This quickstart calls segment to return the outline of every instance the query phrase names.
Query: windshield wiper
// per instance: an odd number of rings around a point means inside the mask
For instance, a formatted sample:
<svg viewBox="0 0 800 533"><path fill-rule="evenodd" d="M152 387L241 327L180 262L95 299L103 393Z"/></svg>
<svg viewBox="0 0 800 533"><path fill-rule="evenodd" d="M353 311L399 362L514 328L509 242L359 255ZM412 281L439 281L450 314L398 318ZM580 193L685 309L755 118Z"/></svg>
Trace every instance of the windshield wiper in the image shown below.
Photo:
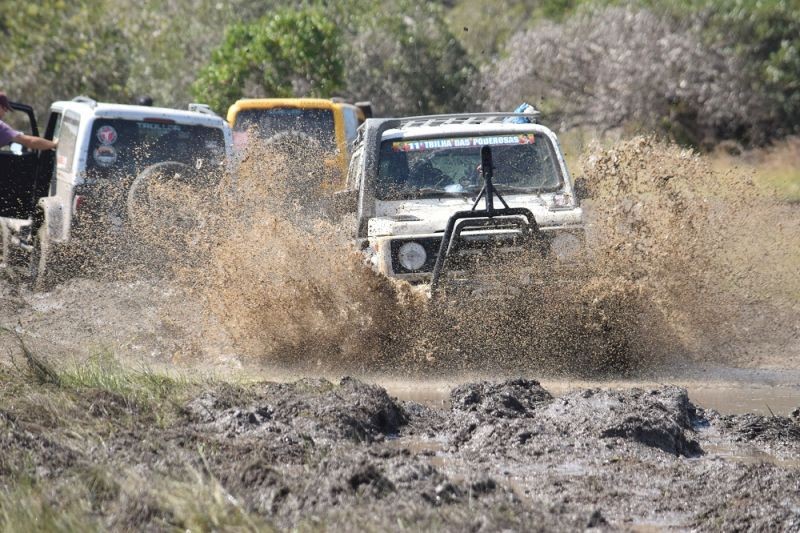
<svg viewBox="0 0 800 533"><path fill-rule="evenodd" d="M507 192L534 193L538 193L541 188L537 187L529 186L531 187L514 186L499 184L494 185L499 191L503 192Z"/></svg>
<svg viewBox="0 0 800 533"><path fill-rule="evenodd" d="M446 191L444 189L430 188L422 188L413 191L412 193L414 198L419 198L440 197L438 196L447 197L460 197L465 195L468 191L460 191L456 192Z"/></svg>

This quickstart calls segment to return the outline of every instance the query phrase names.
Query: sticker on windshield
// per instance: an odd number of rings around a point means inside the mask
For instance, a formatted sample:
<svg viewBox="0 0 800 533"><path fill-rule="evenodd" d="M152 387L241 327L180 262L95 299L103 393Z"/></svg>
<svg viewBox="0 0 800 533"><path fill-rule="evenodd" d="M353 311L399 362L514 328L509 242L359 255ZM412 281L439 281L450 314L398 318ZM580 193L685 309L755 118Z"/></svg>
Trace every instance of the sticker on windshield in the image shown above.
<svg viewBox="0 0 800 533"><path fill-rule="evenodd" d="M104 145L111 145L115 143L118 138L117 132L112 126L108 125L104 125L97 130L96 136L99 142Z"/></svg>
<svg viewBox="0 0 800 533"><path fill-rule="evenodd" d="M451 148L467 148L485 146L534 144L535 139L533 133L523 134L493 136L446 138L406 141L398 141L392 143L392 151L397 152L409 152Z"/></svg>
<svg viewBox="0 0 800 533"><path fill-rule="evenodd" d="M168 124L156 122L137 122L137 128L141 129L154 130L164 133L171 131L181 131L181 125L175 124Z"/></svg>
<svg viewBox="0 0 800 533"><path fill-rule="evenodd" d="M117 160L118 153L114 147L109 145L101 145L96 148L93 153L93 158L97 164L103 167L107 167L113 165Z"/></svg>

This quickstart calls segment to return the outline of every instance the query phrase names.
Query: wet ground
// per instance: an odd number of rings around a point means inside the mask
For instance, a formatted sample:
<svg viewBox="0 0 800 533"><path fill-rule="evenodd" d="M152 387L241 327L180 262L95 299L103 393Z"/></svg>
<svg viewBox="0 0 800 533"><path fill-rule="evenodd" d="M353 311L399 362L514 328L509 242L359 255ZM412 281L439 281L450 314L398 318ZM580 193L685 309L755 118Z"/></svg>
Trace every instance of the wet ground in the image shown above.
<svg viewBox="0 0 800 533"><path fill-rule="evenodd" d="M593 230L608 233L595 258L596 278L567 299L547 299L497 313L497 317L530 327L529 317L548 317L541 328L475 328L487 309L465 316L458 307L440 315L354 260L345 233L271 220L277 206L235 206L193 252L213 260L171 269L172 282L159 275L78 277L36 294L5 273L0 276L0 529L11 530L440 530L444 531L617 530L800 530L800 328L798 301L796 207L780 206L782 231L774 229L774 204L745 196L739 209L721 211L719 201L698 209L715 185L694 186L707 169L686 154L639 141L597 160L597 175L612 177ZM585 355L592 332L600 332L597 356L609 347L624 355L623 372L592 382L585 372L554 372L571 357ZM637 202L616 182L638 185ZM413 350L398 354L393 345L416 342ZM745 231L738 229L742 210L751 214ZM479 342L452 348L459 336ZM294 370L276 370L276 363L293 364ZM535 366L553 357L557 364Z"/></svg>
<svg viewBox="0 0 800 533"><path fill-rule="evenodd" d="M596 381L543 377L540 382L556 397L582 389L596 388L613 389L652 388L668 383L686 389L691 401L724 414L736 414L755 413L765 415L787 415L800 405L800 369L779 369L739 368L712 366L705 367L694 366L690 368L673 368L661 371L658 375L645 378L615 379ZM438 408L448 404L450 391L462 382L497 379L497 376L464 375L458 379L440 380L409 380L377 379L377 383L383 386L392 394L402 399L414 401Z"/></svg>
<svg viewBox="0 0 800 533"><path fill-rule="evenodd" d="M0 507L19 496L21 482L56 512L77 514L81 527L124 529L330 529L343 530L428 529L452 531L615 529L800 530L800 371L789 356L783 369L680 365L629 378L595 382L543 376L541 380L472 374L422 380L410 377L304 378L269 371L225 354L225 338L184 360L180 355L203 321L186 319L194 311L190 300L150 283L73 280L50 293L34 294L8 285L6 289L0 410L0 438L4 452L0 464ZM63 376L52 380L33 371L21 352L20 342ZM125 362L90 379L79 371L106 357L123 357ZM139 368L128 382L125 368Z"/></svg>
<svg viewBox="0 0 800 533"><path fill-rule="evenodd" d="M577 388L556 397L534 380L521 379L461 384L450 392L443 407L395 399L382 388L348 377L334 383L320 379L245 385L217 382L185 387L184 396L165 395L158 406L150 400L95 386L71 388L53 383L21 384L4 372L0 432L4 454L0 464L0 479L6 488L14 480L25 479L58 505L88 503L90 524L100 528L157 530L196 527L200 516L209 521L201 530L239 526L245 529L283 528L352 530L425 529L456 531L615 529L796 530L800 525L800 411L787 416L724 415L691 402L685 389L669 385L630 389ZM59 401L56 409L46 398L50 395Z"/></svg>

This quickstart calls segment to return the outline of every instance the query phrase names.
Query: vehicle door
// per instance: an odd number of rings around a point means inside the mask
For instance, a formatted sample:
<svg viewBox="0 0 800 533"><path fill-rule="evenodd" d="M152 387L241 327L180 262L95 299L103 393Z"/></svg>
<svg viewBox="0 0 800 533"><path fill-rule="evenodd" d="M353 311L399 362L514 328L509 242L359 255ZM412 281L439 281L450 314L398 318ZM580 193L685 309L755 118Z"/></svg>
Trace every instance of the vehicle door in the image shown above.
<svg viewBox="0 0 800 533"><path fill-rule="evenodd" d="M31 215L34 205L34 197L39 160L39 151L28 149L17 143L0 147L0 216L4 217L25 219ZM6 114L3 120L16 130L28 135L38 136L38 129L32 106L11 102L11 106L14 111Z"/></svg>
<svg viewBox="0 0 800 533"><path fill-rule="evenodd" d="M44 137L49 140L58 139L59 145L56 151L49 150L40 152L37 168L36 179L34 190L34 205L39 198L50 195L52 185L56 178L56 160L59 159L59 166L61 166L65 152L69 152L69 161L71 164L72 153L74 150L74 139L71 145L68 138L62 138L61 132L63 120L63 113L56 111L52 111L48 120L45 130Z"/></svg>

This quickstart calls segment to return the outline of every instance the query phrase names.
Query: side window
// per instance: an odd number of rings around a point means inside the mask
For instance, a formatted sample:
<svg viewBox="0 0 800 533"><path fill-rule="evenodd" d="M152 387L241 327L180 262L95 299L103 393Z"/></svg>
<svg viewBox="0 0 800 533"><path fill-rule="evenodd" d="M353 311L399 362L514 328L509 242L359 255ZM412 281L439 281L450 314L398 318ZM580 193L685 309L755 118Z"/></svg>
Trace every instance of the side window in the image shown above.
<svg viewBox="0 0 800 533"><path fill-rule="evenodd" d="M58 129L58 134L59 142L56 154L56 165L57 171L69 172L72 168L75 155L80 116L72 112L67 112Z"/></svg>
<svg viewBox="0 0 800 533"><path fill-rule="evenodd" d="M45 131L44 138L51 140L58 139L61 126L63 116L60 112L56 111L52 111L49 117Z"/></svg>
<svg viewBox="0 0 800 533"><path fill-rule="evenodd" d="M343 110L346 142L348 151L352 150L353 143L357 137L358 119L355 109L345 108Z"/></svg>

